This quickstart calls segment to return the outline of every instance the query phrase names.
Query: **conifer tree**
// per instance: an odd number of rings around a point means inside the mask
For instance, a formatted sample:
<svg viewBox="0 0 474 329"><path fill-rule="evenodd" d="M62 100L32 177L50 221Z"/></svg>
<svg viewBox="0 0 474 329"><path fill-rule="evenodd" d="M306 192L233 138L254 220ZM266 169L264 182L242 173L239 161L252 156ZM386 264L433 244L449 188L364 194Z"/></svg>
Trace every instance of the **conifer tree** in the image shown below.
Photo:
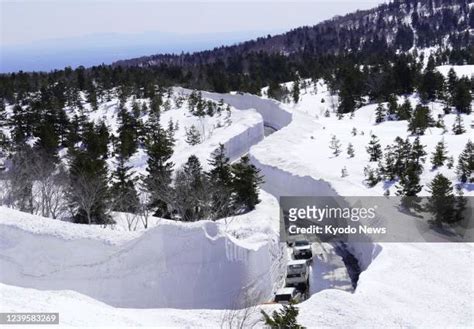
<svg viewBox="0 0 474 329"><path fill-rule="evenodd" d="M271 316L262 310L261 312L263 316L266 325L273 329L287 328L296 329L303 329L303 327L297 323L298 309L291 303L288 305L284 305L282 310L278 311L274 311Z"/></svg>
<svg viewBox="0 0 474 329"><path fill-rule="evenodd" d="M453 125L452 130L455 135L459 135L465 133L466 131L464 127L462 118L460 114L458 114Z"/></svg>
<svg viewBox="0 0 474 329"><path fill-rule="evenodd" d="M1 128L7 125L7 115L4 100L0 98L0 128Z"/></svg>
<svg viewBox="0 0 474 329"><path fill-rule="evenodd" d="M188 129L184 129L186 130L186 142L191 145L193 145L193 146L198 144L201 143L201 135L195 125L190 125L192 126Z"/></svg>
<svg viewBox="0 0 474 329"><path fill-rule="evenodd" d="M411 150L408 159L410 164L412 164L417 174L420 175L423 171L423 164L425 163L427 154L425 150L425 146L421 144L420 140L421 139L417 136L411 146Z"/></svg>
<svg viewBox="0 0 474 329"><path fill-rule="evenodd" d="M130 115L127 110L122 106L119 111L118 116L119 126L117 130L118 134L118 152L123 159L127 159L133 155L137 151L138 147L138 124L134 116Z"/></svg>
<svg viewBox="0 0 474 329"><path fill-rule="evenodd" d="M381 166L381 172L387 180L391 181L395 179L397 176L397 168L396 170L397 160L396 155L394 151L394 147L388 145L385 149L383 162Z"/></svg>
<svg viewBox="0 0 474 329"><path fill-rule="evenodd" d="M447 156L446 146L445 145L444 140L442 140L436 145L435 150L432 154L431 163L432 161L433 169L435 169L443 166L448 157Z"/></svg>
<svg viewBox="0 0 474 329"><path fill-rule="evenodd" d="M58 160L59 138L56 134L54 128L50 122L45 121L40 124L38 132L36 135L37 139L34 146L35 149L44 156L48 158L51 164L57 162Z"/></svg>
<svg viewBox="0 0 474 329"><path fill-rule="evenodd" d="M387 113L389 116L389 118L392 118L394 116L398 114L398 104L396 98L396 96L392 94L390 94L388 98L388 104ZM399 120L403 120L401 119L399 118Z"/></svg>
<svg viewBox="0 0 474 329"><path fill-rule="evenodd" d="M292 95L293 100L295 104L299 102L300 96L300 80L298 79L296 80L295 80L293 84Z"/></svg>
<svg viewBox="0 0 474 329"><path fill-rule="evenodd" d="M73 218L76 223L97 224L108 224L111 220L108 214L110 195L108 184L108 170L106 161L107 155L108 135L105 134L103 126L95 127L93 123L86 124L86 128L82 143L82 148L75 148L70 151L70 186L68 192L68 199L74 212Z"/></svg>
<svg viewBox="0 0 474 329"><path fill-rule="evenodd" d="M410 101L407 99L406 98L404 102L401 106L397 107L397 114L398 120L409 120L412 116L413 109L412 108Z"/></svg>
<svg viewBox="0 0 474 329"><path fill-rule="evenodd" d="M467 204L468 202L464 195L463 189L461 184L456 184L456 187L455 187L457 194L456 198L455 207L456 208L454 217L453 221L456 222L463 220L466 216L465 217L465 212L467 208Z"/></svg>
<svg viewBox="0 0 474 329"><path fill-rule="evenodd" d="M329 147L333 152L333 156L334 154L337 158L341 152L341 144L339 140L337 139L335 135L334 134L331 138Z"/></svg>
<svg viewBox="0 0 474 329"><path fill-rule="evenodd" d="M433 180L428 186L428 189L430 193L430 196L426 205L426 210L432 214L434 219L434 222L439 225L442 223L449 223L453 221L455 217L456 211L456 202L455 198L453 194L453 188L451 183L449 179L442 175L443 174L438 173Z"/></svg>
<svg viewBox="0 0 474 329"><path fill-rule="evenodd" d="M368 146L366 149L370 157L369 161L372 162L376 162L380 160L383 154L381 146L378 139L375 135L372 135Z"/></svg>
<svg viewBox="0 0 474 329"><path fill-rule="evenodd" d="M456 109L459 113L470 114L472 109L471 108L472 99L471 92L470 82L468 78L464 77L457 82L454 92L453 99L453 104Z"/></svg>
<svg viewBox="0 0 474 329"><path fill-rule="evenodd" d="M428 127L432 125L433 121L430 115L430 111L428 107L420 105L417 106L413 115L410 119L408 127L409 132L414 135L423 135L425 131Z"/></svg>
<svg viewBox="0 0 474 329"><path fill-rule="evenodd" d="M147 166L147 172L148 174L144 181L146 188L151 195L152 200L150 206L156 210L155 215L162 217L169 217L169 215L166 199L171 194L170 185L172 180L171 178L174 164L170 160L173 153L173 143L164 129L162 128L158 117L153 117L150 123L154 129L149 130L146 140L146 146L145 146L148 157Z"/></svg>
<svg viewBox="0 0 474 329"><path fill-rule="evenodd" d="M182 221L194 221L202 219L216 219L204 217L207 214L206 209L208 208L210 199L207 181L207 179L203 172L199 159L192 154L188 159L183 168L177 171L174 185L175 195L174 205L180 216Z"/></svg>
<svg viewBox="0 0 474 329"><path fill-rule="evenodd" d="M470 139L466 145L464 149L459 156L456 171L458 178L462 183L470 182L474 182L473 171L474 173L474 144Z"/></svg>
<svg viewBox="0 0 474 329"><path fill-rule="evenodd" d="M208 162L211 168L209 172L206 173L210 185L211 201L211 205L212 213L218 218L226 216L230 213L232 186L232 173L229 159L225 152L224 144L219 144L219 147L212 153L211 158Z"/></svg>
<svg viewBox="0 0 474 329"><path fill-rule="evenodd" d="M347 149L347 153L350 158L353 158L355 155L355 151L352 143L349 143Z"/></svg>
<svg viewBox="0 0 474 329"><path fill-rule="evenodd" d="M263 178L260 174L260 169L258 169L252 164L251 164L248 156L244 156L238 163L233 164L231 168L233 175L232 185L234 206L237 209L242 208L248 211L254 209L256 204L260 203L258 189L260 184L263 183Z"/></svg>
<svg viewBox="0 0 474 329"><path fill-rule="evenodd" d="M375 121L377 124L383 122L385 119L385 110L384 106L380 103L379 103L376 109L375 114Z"/></svg>
<svg viewBox="0 0 474 329"><path fill-rule="evenodd" d="M369 187L373 187L378 184L381 180L379 173L376 169L369 167L371 166L367 166L364 168L364 172L365 180L364 180Z"/></svg>
<svg viewBox="0 0 474 329"><path fill-rule="evenodd" d="M408 209L420 210L420 199L417 194L422 190L423 185L420 185L420 175L414 163L410 162L407 167L404 173L400 176L400 180L397 189L397 195L401 197L401 202L402 206Z"/></svg>
<svg viewBox="0 0 474 329"><path fill-rule="evenodd" d="M132 167L126 165L126 159L121 155L118 156L117 165L115 171L113 175L114 182L111 189L111 193L114 200L113 204L115 211L132 213L136 213L138 211L139 203L138 194L135 186L136 184L136 180L133 176L133 173L131 171Z"/></svg>

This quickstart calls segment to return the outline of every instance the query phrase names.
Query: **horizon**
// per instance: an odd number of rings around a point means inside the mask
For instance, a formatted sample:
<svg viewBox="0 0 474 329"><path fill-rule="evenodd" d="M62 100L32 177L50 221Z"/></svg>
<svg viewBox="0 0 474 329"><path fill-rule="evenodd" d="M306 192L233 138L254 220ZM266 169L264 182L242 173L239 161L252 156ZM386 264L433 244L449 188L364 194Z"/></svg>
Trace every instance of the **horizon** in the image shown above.
<svg viewBox="0 0 474 329"><path fill-rule="evenodd" d="M261 0L257 2L243 1L206 2L198 1L136 1L132 0L116 2L104 1L83 1L75 0L59 2L55 1L10 1L0 0L2 8L0 69L1 73L24 71L48 71L69 66L73 67L106 64L119 60L165 53L195 52L221 46L226 46L268 35L279 34L301 26L310 26L339 15L343 15L354 11L372 8L387 1L379 0L369 0L353 1L343 0L331 1L323 0L275 1Z"/></svg>

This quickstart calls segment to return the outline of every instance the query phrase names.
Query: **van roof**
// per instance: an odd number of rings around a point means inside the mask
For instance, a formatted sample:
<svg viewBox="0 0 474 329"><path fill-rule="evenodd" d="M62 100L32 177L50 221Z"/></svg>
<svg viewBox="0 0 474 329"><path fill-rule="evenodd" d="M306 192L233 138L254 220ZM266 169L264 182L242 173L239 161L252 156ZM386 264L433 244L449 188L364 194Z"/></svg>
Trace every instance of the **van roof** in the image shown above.
<svg viewBox="0 0 474 329"><path fill-rule="evenodd" d="M293 287L284 287L286 288L281 288L277 290L276 295L282 295L289 294L291 295L295 290L295 288Z"/></svg>
<svg viewBox="0 0 474 329"><path fill-rule="evenodd" d="M287 263L288 267L290 265L296 265L307 264L307 260L303 259L299 260L292 260Z"/></svg>

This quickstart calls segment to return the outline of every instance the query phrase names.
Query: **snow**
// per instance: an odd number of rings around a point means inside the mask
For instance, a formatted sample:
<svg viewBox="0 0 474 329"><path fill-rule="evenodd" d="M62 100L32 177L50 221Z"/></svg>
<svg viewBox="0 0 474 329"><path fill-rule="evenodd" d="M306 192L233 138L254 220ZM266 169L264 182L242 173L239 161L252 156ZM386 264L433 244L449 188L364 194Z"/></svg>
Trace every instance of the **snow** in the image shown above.
<svg viewBox="0 0 474 329"><path fill-rule="evenodd" d="M183 223L165 220L147 231L127 232L108 230L98 226L86 226L29 216L6 208L0 208L0 262L1 266L0 281L7 284L46 290L74 290L116 307L153 308L163 307L186 308L226 308L241 307L246 303L257 303L268 300L277 288L274 284L282 275L283 268L281 258L285 256L279 244L275 224L276 204L271 196L263 194L262 210L258 209L242 217L243 222L259 218L261 231L254 236L247 229L241 240L231 234L240 221L238 217L217 222L204 221L193 223ZM246 287L250 295L246 301L239 295L242 287ZM268 211L271 206L274 214Z"/></svg>
<svg viewBox="0 0 474 329"><path fill-rule="evenodd" d="M474 74L474 65L443 65L441 66L437 66L436 69L439 72L444 76L447 77L450 70L452 68L458 77L459 78L465 76L463 77L471 78Z"/></svg>
<svg viewBox="0 0 474 329"><path fill-rule="evenodd" d="M279 242L279 211L277 197L286 196L381 196L388 186L381 183L370 189L364 183L363 169L369 162L365 149L372 133L378 136L383 147L392 143L396 136L407 137L407 121L390 121L374 124L376 104L367 105L356 111L353 118L337 119L330 107L338 98L331 96L323 82L319 82L302 90L300 103L285 104L253 95L202 93L205 98L224 101L232 106L232 126L218 129L205 142L193 148L178 141L174 160L178 165L195 152L202 160L208 157L219 141L226 143L233 158L248 152L252 162L261 170L265 177L260 205L250 213L213 222L181 223L154 218L149 228L128 232L123 214L115 214L118 224L114 227L86 226L51 220L0 207L0 311L39 311L60 312L61 324L80 326L112 326L221 327L232 312L241 319L243 312L227 310L260 303L256 308L250 308L249 321L262 328L260 309L270 312L280 306L267 304L277 289L282 287L288 253ZM355 292L333 244L313 244L314 259L311 268L310 298L299 304L299 322L306 327L335 327L378 328L382 327L467 328L474 324L473 243L375 243L368 239L366 243L349 242L348 247L357 259L362 270ZM474 137L470 122L474 120L474 115L462 115L467 133L457 136L450 132L455 116L451 114L444 117L448 133L432 127L420 138L429 155L443 137L450 155L456 159L469 138ZM386 224L403 226L399 236L420 233L413 228L426 226L425 221L393 210L386 213ZM455 182L454 169L430 170L429 156L420 182L426 186L439 171ZM164 113L163 121L179 119L181 128L196 120L177 108ZM343 154L334 158L328 147L332 134L341 140ZM263 140L263 123L278 130ZM138 170L147 161L142 154L133 159L133 163ZM355 157L349 159L344 152L349 142L354 145ZM472 74L472 66L455 67L457 74ZM443 103L429 103L434 114L442 113ZM464 188L465 195L474 196L472 184ZM418 101L415 93L408 98L413 105ZM348 168L348 177L341 177L341 170ZM445 75L450 68L437 67ZM350 133L354 126L359 133L355 136ZM190 92L176 87L175 93ZM323 116L327 109L331 112L330 117Z"/></svg>

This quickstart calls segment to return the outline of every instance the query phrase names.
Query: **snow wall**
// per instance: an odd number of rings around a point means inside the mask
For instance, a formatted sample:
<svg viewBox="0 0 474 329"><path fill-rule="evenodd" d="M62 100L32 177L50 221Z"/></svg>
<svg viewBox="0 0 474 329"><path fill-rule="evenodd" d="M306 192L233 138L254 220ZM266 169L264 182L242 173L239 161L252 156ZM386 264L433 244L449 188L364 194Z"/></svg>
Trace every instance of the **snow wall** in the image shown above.
<svg viewBox="0 0 474 329"><path fill-rule="evenodd" d="M147 231L137 238L116 244L86 234L70 226L75 224L60 222L63 227L59 229L30 230L28 225L0 224L0 281L6 284L45 290L74 290L116 307L137 308L204 308L217 309L242 307L266 301L271 297L281 276L284 252L276 236L258 244L247 245L224 233L216 222L202 222L187 224L167 222ZM97 227L105 235L118 233ZM35 221L38 217L30 216L21 220ZM74 237L66 232L71 229L76 230ZM7 210L14 216L14 210Z"/></svg>
<svg viewBox="0 0 474 329"><path fill-rule="evenodd" d="M230 139L223 143L226 151L227 156L228 156L232 162L248 152L251 146L252 146L264 139L264 125L262 121L260 121L248 127L245 131L230 138ZM209 157L207 155L207 160Z"/></svg>
<svg viewBox="0 0 474 329"><path fill-rule="evenodd" d="M261 169L261 174L263 174L265 181L262 188L269 193L279 199L282 196L338 196L338 194L328 182L322 179L317 179L308 175L304 176L300 176L274 166L266 164L259 160L251 151L250 156L251 161L257 168ZM382 248L379 244L373 243L371 239L367 236L367 242L352 242L347 244L349 250L358 260L362 271L366 270L372 261L380 252Z"/></svg>
<svg viewBox="0 0 474 329"><path fill-rule="evenodd" d="M245 110L254 109L261 114L266 125L278 130L288 125L292 122L292 113L281 108L280 103L271 99L264 99L254 95L246 93L240 94L224 94L209 92L202 92L203 97L217 101L223 100L226 103L239 110ZM181 88L176 88L177 91L186 94L190 93L192 90Z"/></svg>

